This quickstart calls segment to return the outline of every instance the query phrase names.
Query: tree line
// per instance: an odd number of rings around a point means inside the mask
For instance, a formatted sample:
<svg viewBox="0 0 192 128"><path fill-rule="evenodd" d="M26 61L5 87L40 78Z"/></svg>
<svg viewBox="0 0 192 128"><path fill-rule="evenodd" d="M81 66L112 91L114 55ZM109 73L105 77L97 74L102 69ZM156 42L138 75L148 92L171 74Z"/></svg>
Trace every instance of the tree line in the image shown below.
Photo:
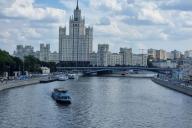
<svg viewBox="0 0 192 128"><path fill-rule="evenodd" d="M33 56L29 55L30 56L26 56L25 55L24 60L21 60L20 58L12 56L7 52L0 49L0 75L3 75L4 72L8 72L10 74L8 75L13 75L13 72L16 71L21 71L23 74L25 70L26 71L27 71L31 73L41 73L41 71L40 67L45 66L49 68L50 68L51 72L55 72L56 70L56 63L52 62L45 62L41 61Z"/></svg>

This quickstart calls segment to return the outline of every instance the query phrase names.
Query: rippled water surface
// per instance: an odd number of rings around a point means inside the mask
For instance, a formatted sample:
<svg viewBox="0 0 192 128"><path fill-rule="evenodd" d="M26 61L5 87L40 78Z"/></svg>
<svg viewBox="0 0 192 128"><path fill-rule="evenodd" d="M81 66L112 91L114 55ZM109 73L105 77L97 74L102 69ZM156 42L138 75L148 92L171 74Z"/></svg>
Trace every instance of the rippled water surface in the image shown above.
<svg viewBox="0 0 192 128"><path fill-rule="evenodd" d="M118 78L112 77L93 77L89 78L81 78L78 80L70 80L63 82L57 82L46 84L40 84L28 86L2 91L0 93L0 128L119 128L188 128L192 128L192 97L187 96L160 86L154 83L149 79ZM64 87L69 90L69 92L72 98L72 104L69 106L58 105L51 97L51 91L56 87Z"/></svg>

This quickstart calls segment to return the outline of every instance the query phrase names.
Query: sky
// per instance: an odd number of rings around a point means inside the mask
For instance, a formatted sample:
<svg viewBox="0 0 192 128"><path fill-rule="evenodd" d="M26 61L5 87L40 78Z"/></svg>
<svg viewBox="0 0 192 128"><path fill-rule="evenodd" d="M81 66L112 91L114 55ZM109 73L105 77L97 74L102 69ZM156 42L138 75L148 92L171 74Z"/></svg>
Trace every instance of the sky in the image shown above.
<svg viewBox="0 0 192 128"><path fill-rule="evenodd" d="M124 47L133 48L135 52L140 52L140 49L146 49L150 48L159 49L164 49L168 51L176 49L182 51L192 49L192 0L79 0L79 6L82 11L82 16L85 16L85 21L87 26L92 26L94 30L93 50L97 52L97 45L100 44L106 43L110 45L110 51L115 52L119 52L119 47ZM59 26L68 26L69 18L72 14L76 6L76 0L0 0L0 49L8 51L11 53L16 49L16 45L21 44L34 46L35 50L39 50L39 43L47 43L51 44L51 51L58 51L58 39L59 31L58 33Z"/></svg>

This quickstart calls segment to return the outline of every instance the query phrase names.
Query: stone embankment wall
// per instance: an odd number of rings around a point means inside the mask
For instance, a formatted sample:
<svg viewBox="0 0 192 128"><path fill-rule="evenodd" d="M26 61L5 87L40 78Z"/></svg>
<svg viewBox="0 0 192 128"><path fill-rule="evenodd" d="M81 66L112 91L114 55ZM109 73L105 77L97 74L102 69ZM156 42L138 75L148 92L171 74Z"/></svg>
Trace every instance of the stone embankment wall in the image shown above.
<svg viewBox="0 0 192 128"><path fill-rule="evenodd" d="M31 78L33 79L23 80L14 80L6 82L7 81L1 82L0 83L0 91L3 90L17 87L30 85L39 83L40 82L40 78Z"/></svg>
<svg viewBox="0 0 192 128"><path fill-rule="evenodd" d="M152 81L158 84L163 86L174 90L182 93L188 95L192 96L192 87L182 85L178 84L171 83L170 81L165 81L160 79L154 78L152 78Z"/></svg>

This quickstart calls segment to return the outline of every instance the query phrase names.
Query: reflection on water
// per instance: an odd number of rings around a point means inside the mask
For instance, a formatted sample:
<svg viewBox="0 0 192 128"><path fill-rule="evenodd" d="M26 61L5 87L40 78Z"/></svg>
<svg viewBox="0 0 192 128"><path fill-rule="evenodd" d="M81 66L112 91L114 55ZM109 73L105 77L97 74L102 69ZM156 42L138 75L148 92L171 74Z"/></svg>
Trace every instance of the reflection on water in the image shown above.
<svg viewBox="0 0 192 128"><path fill-rule="evenodd" d="M141 128L145 127L154 128L188 128L192 127L192 98L174 91L162 87L154 83L149 79L118 78L112 77L92 77L90 78L81 78L78 80L71 80L63 82L57 82L46 84L40 84L7 90L0 92L0 128L59 128L63 127L68 128L115 128L119 127L124 128ZM58 105L51 97L51 91L56 87L64 87L69 90L69 92L72 98L72 104L69 106Z"/></svg>

